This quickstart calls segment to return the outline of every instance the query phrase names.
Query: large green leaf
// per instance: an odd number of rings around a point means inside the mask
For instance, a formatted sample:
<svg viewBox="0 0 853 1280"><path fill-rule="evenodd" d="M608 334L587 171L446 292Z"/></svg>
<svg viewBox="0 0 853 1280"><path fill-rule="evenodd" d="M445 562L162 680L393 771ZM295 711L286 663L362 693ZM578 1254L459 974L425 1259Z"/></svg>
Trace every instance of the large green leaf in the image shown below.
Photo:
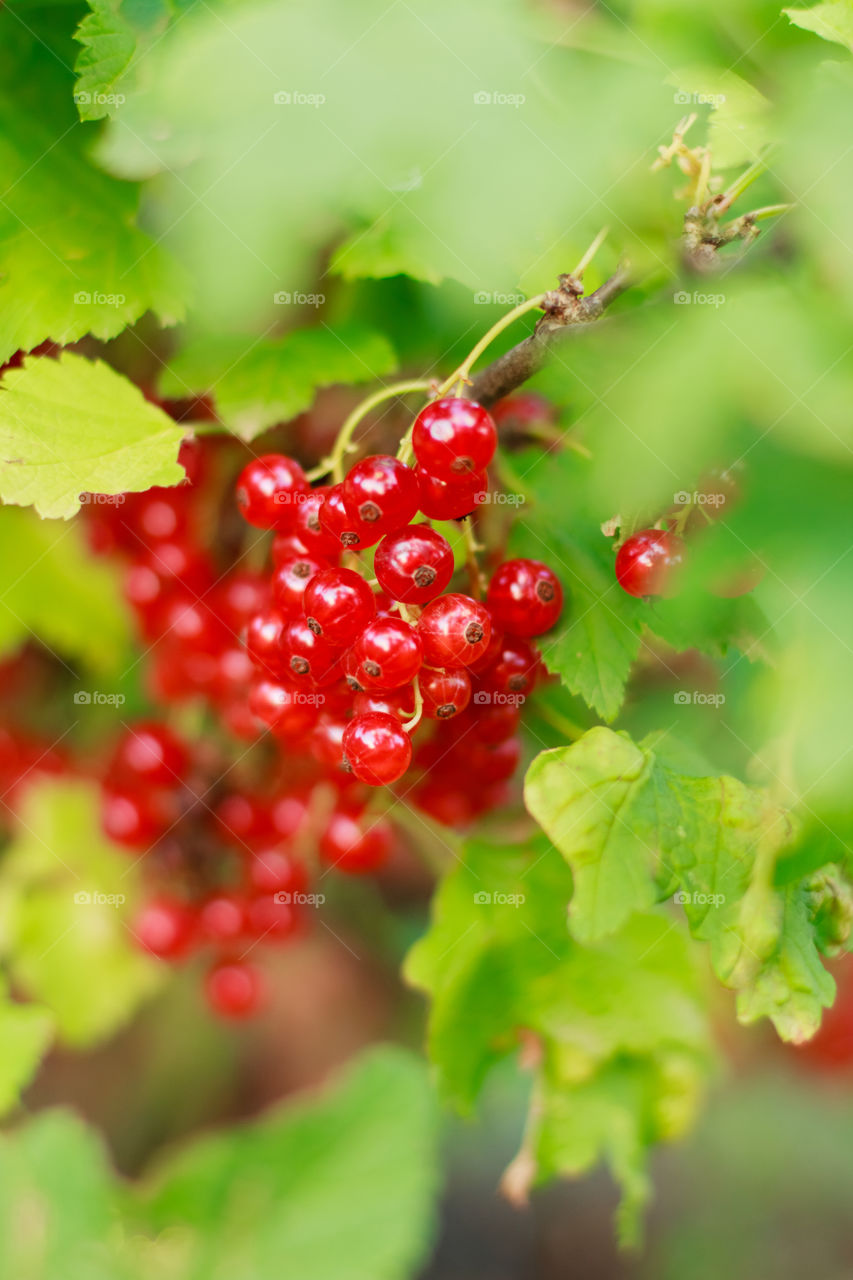
<svg viewBox="0 0 853 1280"><path fill-rule="evenodd" d="M66 351L57 359L31 357L19 368L6 370L0 390L0 494L4 501L19 505L33 505L42 516L67 518L78 510L82 493L113 494L179 483L185 475L176 458L183 432L160 408L148 401L133 384L101 361L92 362Z"/></svg>
<svg viewBox="0 0 853 1280"><path fill-rule="evenodd" d="M810 31L825 40L844 45L853 52L853 3L849 0L828 0L806 8L787 8L782 11L793 24L805 30Z"/></svg>

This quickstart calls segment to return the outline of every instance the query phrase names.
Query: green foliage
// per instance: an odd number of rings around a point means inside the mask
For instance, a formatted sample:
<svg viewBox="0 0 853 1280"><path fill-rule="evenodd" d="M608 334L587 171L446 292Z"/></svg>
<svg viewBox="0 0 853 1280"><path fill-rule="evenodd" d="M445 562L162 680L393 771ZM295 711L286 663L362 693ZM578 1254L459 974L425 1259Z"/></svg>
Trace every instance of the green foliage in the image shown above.
<svg viewBox="0 0 853 1280"><path fill-rule="evenodd" d="M185 1280L218 1280L239 1275L242 1280L275 1280L285 1266L306 1280L405 1280L421 1257L430 1231L431 1204L436 1188L433 1107L424 1068L401 1050L374 1050L322 1096L275 1110L251 1125L193 1143L163 1162L155 1178L137 1188L121 1187L108 1169L102 1148L78 1118L60 1111L48 1111L0 1140L0 1268L20 1280L139 1280L154 1275L179 1275Z"/></svg>
<svg viewBox="0 0 853 1280"><path fill-rule="evenodd" d="M849 0L829 0L804 9L790 8L782 10L793 24L801 28L814 33L823 39L844 45L853 51L853 6Z"/></svg>
<svg viewBox="0 0 853 1280"><path fill-rule="evenodd" d="M41 516L67 518L79 510L81 493L114 494L181 482L185 474L177 462L177 451L184 432L161 409L146 400L138 388L100 361L92 362L65 352L58 360L30 358L21 368L6 370L0 402L0 444L4 459L0 467L0 494L5 502L21 505L34 505Z"/></svg>

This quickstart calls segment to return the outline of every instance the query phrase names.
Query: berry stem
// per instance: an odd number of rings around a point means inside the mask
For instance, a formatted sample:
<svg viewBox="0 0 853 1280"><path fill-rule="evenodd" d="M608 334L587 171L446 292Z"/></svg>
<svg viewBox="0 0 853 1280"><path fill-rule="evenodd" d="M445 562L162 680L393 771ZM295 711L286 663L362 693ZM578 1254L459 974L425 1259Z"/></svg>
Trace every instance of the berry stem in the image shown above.
<svg viewBox="0 0 853 1280"><path fill-rule="evenodd" d="M571 274L577 279L581 279L585 270L608 235L609 228L605 225L598 233L588 248Z"/></svg>
<svg viewBox="0 0 853 1280"><path fill-rule="evenodd" d="M418 676L415 676L413 683L415 702L413 716L407 721L403 723L402 727L409 734L417 727L421 720L423 712L423 699Z"/></svg>
<svg viewBox="0 0 853 1280"><path fill-rule="evenodd" d="M470 516L461 521L466 550L466 561L471 583L472 593L476 599L482 600L485 588L484 578L479 564L478 555L485 548L478 542L471 517Z"/></svg>
<svg viewBox="0 0 853 1280"><path fill-rule="evenodd" d="M531 310L541 309L546 295L542 293L515 307L498 320L475 345L464 361L441 386L436 394L438 398L449 393L454 386L468 382L470 370L475 362L497 336L517 319Z"/></svg>
<svg viewBox="0 0 853 1280"><path fill-rule="evenodd" d="M740 195L760 176L767 170L767 164L765 158L759 158L744 171L712 204L712 212L717 218L726 212Z"/></svg>
<svg viewBox="0 0 853 1280"><path fill-rule="evenodd" d="M346 456L351 450L353 437L356 427L371 410L389 399L417 391L429 391L433 384L427 380L420 379L401 382L389 385L372 394L359 403L346 418L339 432L331 453L311 474L311 480L331 472L334 483L342 483L344 476L344 464Z"/></svg>

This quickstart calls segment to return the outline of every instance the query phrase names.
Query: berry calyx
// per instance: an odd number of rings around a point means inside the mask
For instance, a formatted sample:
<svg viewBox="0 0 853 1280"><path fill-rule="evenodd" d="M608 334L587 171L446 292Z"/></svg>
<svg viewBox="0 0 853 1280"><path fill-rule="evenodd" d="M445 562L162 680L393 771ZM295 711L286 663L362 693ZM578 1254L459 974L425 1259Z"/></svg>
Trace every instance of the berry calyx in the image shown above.
<svg viewBox="0 0 853 1280"><path fill-rule="evenodd" d="M453 551L448 540L427 524L407 526L384 537L377 547L374 558L374 571L380 586L391 598L406 604L424 604L441 594L449 583L454 567Z"/></svg>
<svg viewBox="0 0 853 1280"><path fill-rule="evenodd" d="M665 596L677 589L678 572L684 562L685 544L679 536L668 531L653 529L646 529L631 536L621 546L616 557L615 568L616 578L623 590L634 597Z"/></svg>
<svg viewBox="0 0 853 1280"><path fill-rule="evenodd" d="M372 712L353 718L344 734L342 743L345 761L358 779L372 786L387 785L396 781L405 773L411 763L412 747L410 737L395 717L379 712Z"/></svg>
<svg viewBox="0 0 853 1280"><path fill-rule="evenodd" d="M493 421L487 410L475 402L461 397L446 397L427 404L417 416L413 429L412 442L414 453L419 465L429 474L447 483L466 481L486 468L494 455L497 444L497 432Z"/></svg>
<svg viewBox="0 0 853 1280"><path fill-rule="evenodd" d="M451 719L460 714L469 704L472 694L471 680L466 671L460 668L448 671L440 671L431 668L422 670L419 679L419 685L423 701L423 714L428 718L442 721Z"/></svg>
<svg viewBox="0 0 853 1280"><path fill-rule="evenodd" d="M548 566L539 561L527 559L514 559L505 562L498 567L489 584L487 600L498 623L511 635L527 638L539 635L550 629L559 618L563 603L563 592L558 578Z"/></svg>
<svg viewBox="0 0 853 1280"><path fill-rule="evenodd" d="M476 662L485 652L489 645L491 630L490 616L486 608L472 598L461 594L451 593L433 600L426 606L417 623L417 630L422 642L425 665L436 667L461 667Z"/></svg>
<svg viewBox="0 0 853 1280"><path fill-rule="evenodd" d="M421 668L423 657L421 640L413 628L402 619L393 617L377 617L371 621L359 636L353 651L353 674L361 689L391 690L410 683Z"/></svg>
<svg viewBox="0 0 853 1280"><path fill-rule="evenodd" d="M326 685L337 679L340 673L337 653L328 642L311 627L310 622L303 618L293 619L284 632L284 645L286 652L286 673L288 678L297 684L314 688Z"/></svg>
<svg viewBox="0 0 853 1280"><path fill-rule="evenodd" d="M372 542L377 542L379 538L409 523L418 510L419 488L415 475L405 464L392 456L378 455L363 459L352 468L343 483L343 501L349 515L359 526L368 528Z"/></svg>
<svg viewBox="0 0 853 1280"><path fill-rule="evenodd" d="M303 607L308 626L317 637L322 637L330 646L341 647L351 643L375 614L376 608L373 593L363 578L352 570L341 568L328 568L318 573L310 580L303 597Z"/></svg>
<svg viewBox="0 0 853 1280"><path fill-rule="evenodd" d="M237 504L244 519L256 528L286 531L293 525L297 496L307 492L309 486L301 466L294 460L279 454L267 454L254 459L244 468L237 482L236 491Z"/></svg>

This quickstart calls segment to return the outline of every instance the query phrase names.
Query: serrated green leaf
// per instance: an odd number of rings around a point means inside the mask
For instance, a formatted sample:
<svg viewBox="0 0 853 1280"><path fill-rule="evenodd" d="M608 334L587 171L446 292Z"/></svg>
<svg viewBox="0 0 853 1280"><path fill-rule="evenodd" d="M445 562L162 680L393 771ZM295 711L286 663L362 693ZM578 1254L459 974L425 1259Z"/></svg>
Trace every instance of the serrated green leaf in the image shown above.
<svg viewBox="0 0 853 1280"><path fill-rule="evenodd" d="M123 75L127 72L135 58L141 57L145 47L164 30L172 14L170 0L143 0L132 5L122 4L120 0L89 0L90 13L81 21L74 37L83 46L74 65L77 76L74 97L81 120L94 120L115 114L124 98L121 87Z"/></svg>
<svg viewBox="0 0 853 1280"><path fill-rule="evenodd" d="M161 979L161 968L140 950L129 927L128 913L137 889L136 874L123 854L104 840L99 831L99 790L87 781L45 781L28 790L14 839L4 861L8 939L7 960L14 982L52 1011L60 1036L73 1045L85 1046L103 1040L132 1016L140 1002L154 991Z"/></svg>
<svg viewBox="0 0 853 1280"><path fill-rule="evenodd" d="M41 516L67 518L79 510L81 493L115 494L178 483L186 477L176 458L184 431L159 408L145 399L137 387L101 361L92 362L66 351L57 359L30 357L21 367L5 371L0 390L0 495L5 502L24 506L33 504Z"/></svg>
<svg viewBox="0 0 853 1280"><path fill-rule="evenodd" d="M387 1047L370 1052L333 1087L315 1099L271 1112L261 1120L197 1142L161 1165L142 1202L144 1221L154 1233L193 1230L180 1275L187 1280L209 1280L212 1274L266 1280L280 1275L284 1258L287 1272L306 1280L404 1280L413 1274L429 1237L437 1181L434 1104L424 1065L404 1051Z"/></svg>
<svg viewBox="0 0 853 1280"><path fill-rule="evenodd" d="M337 383L356 384L384 376L394 371L397 359L385 336L358 324L335 327L326 326L295 330L280 338L260 341L226 337L215 341L207 337L185 347L165 369L161 386L164 395L185 396L191 392L212 394L219 417L234 432L249 441L273 424L289 419L310 408L318 389Z"/></svg>
<svg viewBox="0 0 853 1280"><path fill-rule="evenodd" d="M526 806L567 858L576 882L570 913L573 933L582 940L597 940L618 928L631 912L675 890L694 936L710 943L712 964L721 982L738 992L739 1015L744 1022L767 1013L783 1038L798 1041L809 1038L818 1027L822 1008L831 1002L834 987L819 958L820 935L815 900L796 897L805 892L803 881L781 893L774 886L775 861L795 837L790 816L772 804L765 793L728 777L706 778L679 775L655 757L653 741L636 747L626 736L598 727L571 746L542 753L529 768L525 784Z"/></svg>
<svg viewBox="0 0 853 1280"><path fill-rule="evenodd" d="M129 649L131 629L117 568L95 559L88 550L80 523L69 524L40 520L34 513L13 507L0 508L0 557L4 566L5 585L0 596L0 651L12 650L27 639L36 638L65 658L78 659L96 671L114 671Z"/></svg>
<svg viewBox="0 0 853 1280"><path fill-rule="evenodd" d="M332 257L331 268L346 280L362 278L385 278L402 274L435 285L442 283L442 271L431 263L436 256L433 236L425 226L414 219L405 217L405 211L398 206L368 227L355 231L339 245Z"/></svg>
<svg viewBox="0 0 853 1280"><path fill-rule="evenodd" d="M830 0L826 3L820 3L806 9L794 8L787 8L782 11L789 19L791 23L802 29L812 32L825 40L844 45L853 52L853 3L849 0Z"/></svg>

